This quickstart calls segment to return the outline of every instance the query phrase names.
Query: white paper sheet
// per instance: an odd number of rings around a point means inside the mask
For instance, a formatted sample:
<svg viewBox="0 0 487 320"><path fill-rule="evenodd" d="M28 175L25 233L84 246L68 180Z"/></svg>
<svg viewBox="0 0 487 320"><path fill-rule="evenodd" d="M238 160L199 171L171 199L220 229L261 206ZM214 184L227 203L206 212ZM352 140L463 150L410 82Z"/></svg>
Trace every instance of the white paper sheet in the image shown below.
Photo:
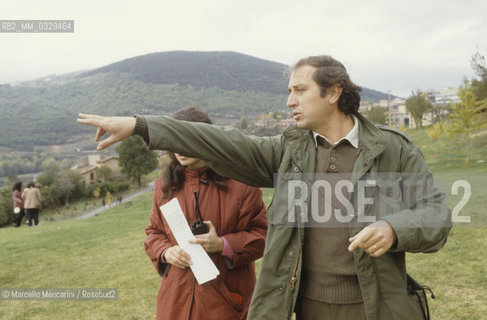
<svg viewBox="0 0 487 320"><path fill-rule="evenodd" d="M177 199L178 198L173 198L171 201L160 207L160 209L177 241L178 245L186 252L190 255L192 263L190 267L196 279L200 285L213 279L219 275L219 271L216 267L213 262L204 249L200 244L192 244L187 241L195 238L192 233Z"/></svg>

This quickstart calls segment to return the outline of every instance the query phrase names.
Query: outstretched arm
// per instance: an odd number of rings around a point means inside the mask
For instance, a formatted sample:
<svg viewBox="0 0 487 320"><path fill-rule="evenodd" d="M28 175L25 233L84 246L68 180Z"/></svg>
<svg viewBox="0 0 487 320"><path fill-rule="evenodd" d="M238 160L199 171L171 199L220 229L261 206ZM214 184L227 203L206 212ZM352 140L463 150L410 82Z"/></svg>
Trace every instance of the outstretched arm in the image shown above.
<svg viewBox="0 0 487 320"><path fill-rule="evenodd" d="M108 138L98 144L99 151L113 144L124 140L133 134L141 134L150 149L167 150L204 160L206 164L219 174L256 187L271 187L273 183L273 175L277 170L283 154L282 136L266 137L256 137L246 136L236 129L232 129L201 123L195 123L177 120L167 117L156 117L152 116L140 117L105 117L80 114L78 119L79 123L98 127L95 139L97 142L106 133L111 134Z"/></svg>

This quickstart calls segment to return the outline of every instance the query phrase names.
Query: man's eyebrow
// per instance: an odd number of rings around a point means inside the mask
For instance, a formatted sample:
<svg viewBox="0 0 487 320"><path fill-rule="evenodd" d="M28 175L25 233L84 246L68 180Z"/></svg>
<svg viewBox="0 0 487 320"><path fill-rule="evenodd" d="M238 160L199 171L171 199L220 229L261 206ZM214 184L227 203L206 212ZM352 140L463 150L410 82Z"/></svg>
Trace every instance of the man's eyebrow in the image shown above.
<svg viewBox="0 0 487 320"><path fill-rule="evenodd" d="M294 84L289 86L288 89L290 90L291 88L306 87L306 85L301 83L297 83L299 84Z"/></svg>

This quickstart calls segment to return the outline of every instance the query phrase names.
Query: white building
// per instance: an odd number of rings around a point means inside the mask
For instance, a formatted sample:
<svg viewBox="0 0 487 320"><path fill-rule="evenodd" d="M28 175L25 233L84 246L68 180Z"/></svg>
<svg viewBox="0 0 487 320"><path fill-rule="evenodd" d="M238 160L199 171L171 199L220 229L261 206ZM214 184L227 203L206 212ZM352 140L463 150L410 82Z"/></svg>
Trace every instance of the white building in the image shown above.
<svg viewBox="0 0 487 320"><path fill-rule="evenodd" d="M448 87L443 89L436 93L435 98L435 104L440 104L447 105L451 103L457 103L461 102L459 97L458 96L458 89L452 87Z"/></svg>

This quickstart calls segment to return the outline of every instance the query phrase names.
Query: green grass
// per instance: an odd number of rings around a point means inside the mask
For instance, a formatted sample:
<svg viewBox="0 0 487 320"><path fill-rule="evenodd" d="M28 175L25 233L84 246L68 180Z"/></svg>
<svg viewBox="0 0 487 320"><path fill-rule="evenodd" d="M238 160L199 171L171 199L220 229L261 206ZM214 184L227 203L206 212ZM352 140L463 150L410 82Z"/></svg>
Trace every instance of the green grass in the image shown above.
<svg viewBox="0 0 487 320"><path fill-rule="evenodd" d="M425 130L407 130L406 132L413 140L423 153L430 169L434 172L435 182L447 195L447 204L452 210L457 206L464 195L464 190L460 189L458 195L452 195L452 187L455 181L462 180L467 181L471 188L471 195L467 203L457 215L462 216L470 216L471 223L456 223L451 232L445 247L435 254L407 254L407 271L421 283L430 286L436 295L436 299L429 299L430 309L434 319L487 319L487 259L486 255L487 233L487 217L485 213L487 202L485 183L487 179L487 135L480 135L472 139L472 145L470 167L466 168L465 155L465 144L457 137L448 138L443 136L434 142L429 138Z"/></svg>
<svg viewBox="0 0 487 320"><path fill-rule="evenodd" d="M151 203L151 192L131 202L129 207L122 205L107 211L94 218L46 223L38 227L6 228L0 230L1 265L0 274L0 287L7 288L118 288L118 301L0 301L0 319L152 319L155 314L155 301L160 279L144 251L143 244L145 237L144 229L148 221Z"/></svg>
<svg viewBox="0 0 487 320"><path fill-rule="evenodd" d="M443 135L438 139L433 141L428 135L425 129L420 130L414 129L405 130L405 132L415 143L422 151L426 159L430 169L434 172L457 172L461 173L468 172L487 172L487 134L484 133L473 138L471 142L471 153L470 166L468 169L465 162L466 156L466 147L465 143L459 136L447 137Z"/></svg>
<svg viewBox="0 0 487 320"><path fill-rule="evenodd" d="M407 254L407 264L408 272L419 282L430 287L436 296L436 300L429 298L430 309L434 319L450 319L455 320L486 319L487 311L487 259L485 255L485 248L487 241L487 234L485 229L479 228L453 228L445 247L435 254Z"/></svg>

